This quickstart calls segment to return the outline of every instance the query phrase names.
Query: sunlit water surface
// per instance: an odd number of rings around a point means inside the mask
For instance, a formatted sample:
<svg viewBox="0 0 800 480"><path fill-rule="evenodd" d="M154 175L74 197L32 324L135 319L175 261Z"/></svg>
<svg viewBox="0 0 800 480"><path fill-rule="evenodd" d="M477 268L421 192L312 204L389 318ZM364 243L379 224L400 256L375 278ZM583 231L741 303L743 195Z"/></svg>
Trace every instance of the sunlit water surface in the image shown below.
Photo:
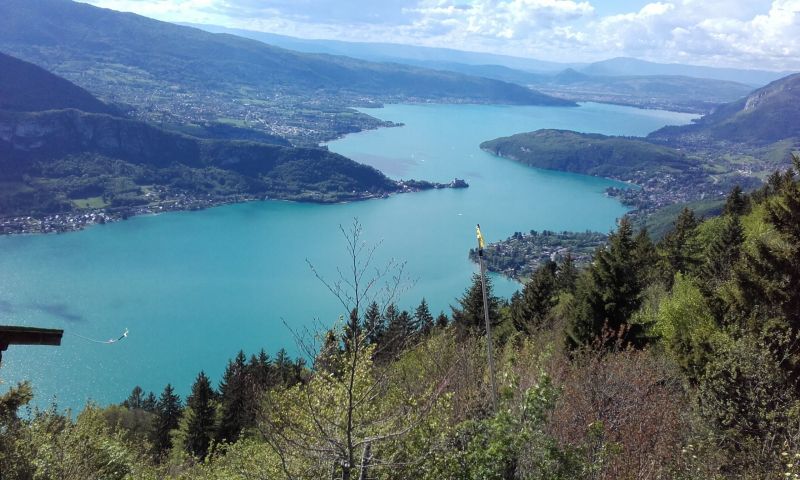
<svg viewBox="0 0 800 480"><path fill-rule="evenodd" d="M588 103L578 108L471 105L392 105L366 113L406 125L354 134L330 143L329 149L380 169L393 178L413 178L447 182L456 177L468 180L470 189L432 191L348 204L320 205L270 201L225 206L204 211L145 216L69 234L1 237L0 247L0 324L32 325L65 329L62 347L11 346L3 356L0 391L21 380L32 380L40 407L56 401L60 407L80 408L89 398L101 404L121 402L136 384L159 393L169 381L184 396L200 369L218 381L228 359L242 348L249 354L263 347L272 354L282 347L297 354L292 332L317 324L330 325L343 313L336 300L310 272L306 259L330 279L347 260L338 226L359 218L369 242L382 241L375 260L380 265L392 257L403 262L414 283L399 299L402 308L412 308L425 296L435 314L448 309L467 286L476 267L467 260L467 251L475 243L474 224L481 223L488 242L505 238L517 230L609 230L626 209L602 192L614 181L535 169L486 154L477 147L483 140L541 128L557 128L608 134L643 135L666 124L688 123L691 115ZM519 287L513 282L494 276L495 292L507 297ZM102 340L119 335L127 327L130 337L111 345L95 344L75 335Z"/></svg>

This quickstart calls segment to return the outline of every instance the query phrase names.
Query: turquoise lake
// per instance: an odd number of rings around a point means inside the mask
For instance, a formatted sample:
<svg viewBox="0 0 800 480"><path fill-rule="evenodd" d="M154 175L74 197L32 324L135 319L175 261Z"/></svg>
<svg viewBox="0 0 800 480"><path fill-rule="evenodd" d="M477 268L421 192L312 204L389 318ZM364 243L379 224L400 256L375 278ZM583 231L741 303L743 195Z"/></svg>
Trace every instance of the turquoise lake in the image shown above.
<svg viewBox="0 0 800 480"><path fill-rule="evenodd" d="M403 122L405 126L358 133L330 143L329 149L378 168L394 178L413 178L447 182L456 177L468 180L470 189L431 191L347 204L320 205L270 201L225 206L198 212L181 212L141 217L68 234L1 237L0 249L0 324L32 325L65 329L62 347L10 347L2 359L0 392L19 380L32 380L40 407L57 401L59 408L79 408L89 399L102 404L121 402L137 384L158 394L169 381L183 397L200 369L218 382L227 360L243 349L248 355L263 347L272 355L283 346L292 354L297 352L291 331L334 323L343 309L311 272L306 259L330 279L347 259L338 225L351 223L355 216L363 225L368 242L381 241L375 263L382 264L391 257L406 262L406 270L415 282L400 298L400 307L412 308L425 296L434 314L449 307L468 285L476 267L466 257L475 242L474 225L480 222L488 242L504 238L519 230L610 230L626 208L602 193L613 181L531 168L481 152L477 146L484 140L541 128L558 128L617 135L643 135L664 125L688 123L692 115L599 104L585 104L577 108L465 105L394 105L363 111L382 119ZM507 297L519 287L516 283L494 276L495 292ZM128 327L129 337L113 345L94 344L77 336L106 339L117 336Z"/></svg>

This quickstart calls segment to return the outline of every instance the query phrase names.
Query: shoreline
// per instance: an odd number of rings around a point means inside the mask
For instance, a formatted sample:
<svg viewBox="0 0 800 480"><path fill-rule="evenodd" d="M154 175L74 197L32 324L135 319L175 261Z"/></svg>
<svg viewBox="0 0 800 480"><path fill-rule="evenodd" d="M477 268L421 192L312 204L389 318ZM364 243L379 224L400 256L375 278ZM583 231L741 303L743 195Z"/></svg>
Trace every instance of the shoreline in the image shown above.
<svg viewBox="0 0 800 480"><path fill-rule="evenodd" d="M385 199L397 194L414 193L430 190L469 188L465 180L455 179L447 184L417 180L396 180L397 190L390 192L376 193L366 192L343 195L339 198L330 200L314 199L319 193L310 192L296 197L282 198L265 195L240 194L221 197L199 197L182 193L174 194L173 198L145 205L110 209L106 208L86 209L79 211L45 215L24 215L0 217L0 236L20 235L51 234L69 233L83 230L88 227L123 221L135 216L154 215L171 212L204 210L221 206L260 201L280 201L326 205L344 204L356 201L364 201L378 199Z"/></svg>

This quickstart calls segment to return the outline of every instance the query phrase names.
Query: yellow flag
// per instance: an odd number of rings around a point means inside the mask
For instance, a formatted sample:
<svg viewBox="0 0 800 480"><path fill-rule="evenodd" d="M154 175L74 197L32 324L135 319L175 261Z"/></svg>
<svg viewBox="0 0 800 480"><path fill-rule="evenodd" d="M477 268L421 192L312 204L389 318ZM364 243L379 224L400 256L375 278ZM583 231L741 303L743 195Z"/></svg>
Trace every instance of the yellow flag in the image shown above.
<svg viewBox="0 0 800 480"><path fill-rule="evenodd" d="M482 250L485 246L484 240L481 232L479 224L476 227L476 233L478 241L479 247Z"/></svg>

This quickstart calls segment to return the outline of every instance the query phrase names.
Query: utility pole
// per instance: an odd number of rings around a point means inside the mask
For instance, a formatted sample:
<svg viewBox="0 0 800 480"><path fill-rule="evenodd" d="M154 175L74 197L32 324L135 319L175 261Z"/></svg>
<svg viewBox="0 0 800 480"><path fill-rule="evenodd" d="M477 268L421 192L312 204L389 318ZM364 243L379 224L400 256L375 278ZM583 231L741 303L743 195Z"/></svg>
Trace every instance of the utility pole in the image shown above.
<svg viewBox="0 0 800 480"><path fill-rule="evenodd" d="M479 224L477 224L476 230L477 234L478 250L480 269L480 276L482 291L484 315L486 330L487 355L491 386L491 394L493 410L497 412L497 389L493 353L493 340L488 309L488 303L485 276L485 267L483 254L485 245Z"/></svg>

